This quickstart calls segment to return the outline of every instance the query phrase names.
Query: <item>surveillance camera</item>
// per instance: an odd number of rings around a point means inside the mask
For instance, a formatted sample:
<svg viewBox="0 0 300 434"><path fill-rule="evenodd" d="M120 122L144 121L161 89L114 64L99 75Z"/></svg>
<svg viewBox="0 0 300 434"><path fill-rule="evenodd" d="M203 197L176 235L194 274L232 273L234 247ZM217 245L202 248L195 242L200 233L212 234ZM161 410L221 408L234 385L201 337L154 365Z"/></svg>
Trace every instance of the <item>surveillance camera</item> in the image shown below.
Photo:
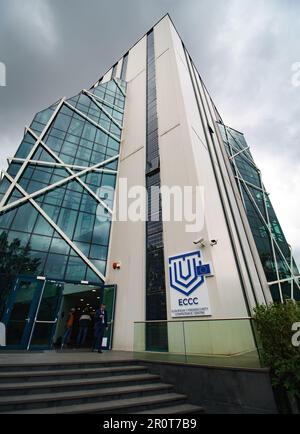
<svg viewBox="0 0 300 434"><path fill-rule="evenodd" d="M201 238L201 239L194 241L195 246L196 245L200 245L201 247L205 247L206 245L204 238Z"/></svg>
<svg viewBox="0 0 300 434"><path fill-rule="evenodd" d="M212 241L211 239L210 245L212 246L216 246L218 244L218 240L213 239Z"/></svg>

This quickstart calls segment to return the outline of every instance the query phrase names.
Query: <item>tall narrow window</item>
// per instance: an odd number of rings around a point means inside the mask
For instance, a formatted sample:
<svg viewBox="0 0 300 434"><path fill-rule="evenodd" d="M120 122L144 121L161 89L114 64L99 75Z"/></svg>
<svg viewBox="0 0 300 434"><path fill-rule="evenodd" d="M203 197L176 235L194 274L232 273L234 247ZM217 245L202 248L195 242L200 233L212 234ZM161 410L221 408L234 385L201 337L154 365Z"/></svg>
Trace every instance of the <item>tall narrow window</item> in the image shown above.
<svg viewBox="0 0 300 434"><path fill-rule="evenodd" d="M123 59L121 75L121 79L125 81L126 79L127 68L128 60L128 53L126 53Z"/></svg>
<svg viewBox="0 0 300 434"><path fill-rule="evenodd" d="M148 193L148 220L146 224L146 317L147 321L158 321L167 319L165 277L164 262L163 231L161 201L159 190L161 185L160 174L159 147L157 113L156 74L155 63L154 40L154 35L153 30L147 34L147 127L146 132L147 136L146 155L146 185ZM165 341L162 336L166 333L165 327L159 327L159 330L147 334L153 338L148 340L148 346L160 347L165 345ZM153 339L155 333L158 339Z"/></svg>
<svg viewBox="0 0 300 434"><path fill-rule="evenodd" d="M115 78L116 76L118 63L116 63L113 67L112 74L112 78Z"/></svg>

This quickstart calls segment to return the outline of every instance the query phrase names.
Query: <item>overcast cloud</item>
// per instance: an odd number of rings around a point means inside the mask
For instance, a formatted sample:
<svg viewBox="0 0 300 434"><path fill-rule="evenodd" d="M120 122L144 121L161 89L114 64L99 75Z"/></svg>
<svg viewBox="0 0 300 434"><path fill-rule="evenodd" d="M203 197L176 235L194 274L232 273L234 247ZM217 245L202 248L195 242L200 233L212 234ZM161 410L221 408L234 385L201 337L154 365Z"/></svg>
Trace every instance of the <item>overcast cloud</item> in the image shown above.
<svg viewBox="0 0 300 434"><path fill-rule="evenodd" d="M34 114L64 96L71 96L94 82L143 34L165 13L169 12L214 99L225 122L229 125L244 132L258 165L262 170L264 180L288 240L295 248L295 254L300 264L300 209L297 202L300 195L300 125L299 120L300 98L300 87L292 87L292 65L300 60L300 2L295 0L27 0L0 0L0 61L7 65L7 87L0 87L0 168L6 168L5 158L14 154L23 134L24 126L29 124Z"/></svg>

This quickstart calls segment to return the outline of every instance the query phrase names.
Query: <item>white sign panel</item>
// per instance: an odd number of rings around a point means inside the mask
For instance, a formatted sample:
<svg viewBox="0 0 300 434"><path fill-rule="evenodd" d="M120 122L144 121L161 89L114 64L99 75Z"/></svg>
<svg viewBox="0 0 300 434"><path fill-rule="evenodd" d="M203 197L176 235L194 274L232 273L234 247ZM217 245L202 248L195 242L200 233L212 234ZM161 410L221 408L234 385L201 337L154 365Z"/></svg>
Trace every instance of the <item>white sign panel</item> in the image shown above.
<svg viewBox="0 0 300 434"><path fill-rule="evenodd" d="M201 260L201 255L200 251L195 251L197 252L188 253L172 257L169 258L169 277L171 306L172 318L178 318L210 316L211 312L208 290L205 278L213 275L212 267L211 264L203 264Z"/></svg>

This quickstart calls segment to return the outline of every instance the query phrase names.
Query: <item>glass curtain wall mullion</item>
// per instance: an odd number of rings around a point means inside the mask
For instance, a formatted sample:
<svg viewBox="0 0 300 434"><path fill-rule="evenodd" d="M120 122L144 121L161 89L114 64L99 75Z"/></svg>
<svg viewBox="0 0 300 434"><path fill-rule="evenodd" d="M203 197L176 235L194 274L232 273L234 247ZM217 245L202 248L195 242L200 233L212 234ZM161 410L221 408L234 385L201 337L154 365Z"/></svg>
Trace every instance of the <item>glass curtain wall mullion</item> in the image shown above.
<svg viewBox="0 0 300 434"><path fill-rule="evenodd" d="M148 196L152 198L148 204L148 217L146 225L146 320L167 320L166 294L164 263L163 229L162 220L161 199L159 189L161 184L160 177L159 146L157 119L156 75L154 43L154 33L152 29L147 36L147 103L146 132L146 185ZM155 194L153 198L153 187L156 187Z"/></svg>

